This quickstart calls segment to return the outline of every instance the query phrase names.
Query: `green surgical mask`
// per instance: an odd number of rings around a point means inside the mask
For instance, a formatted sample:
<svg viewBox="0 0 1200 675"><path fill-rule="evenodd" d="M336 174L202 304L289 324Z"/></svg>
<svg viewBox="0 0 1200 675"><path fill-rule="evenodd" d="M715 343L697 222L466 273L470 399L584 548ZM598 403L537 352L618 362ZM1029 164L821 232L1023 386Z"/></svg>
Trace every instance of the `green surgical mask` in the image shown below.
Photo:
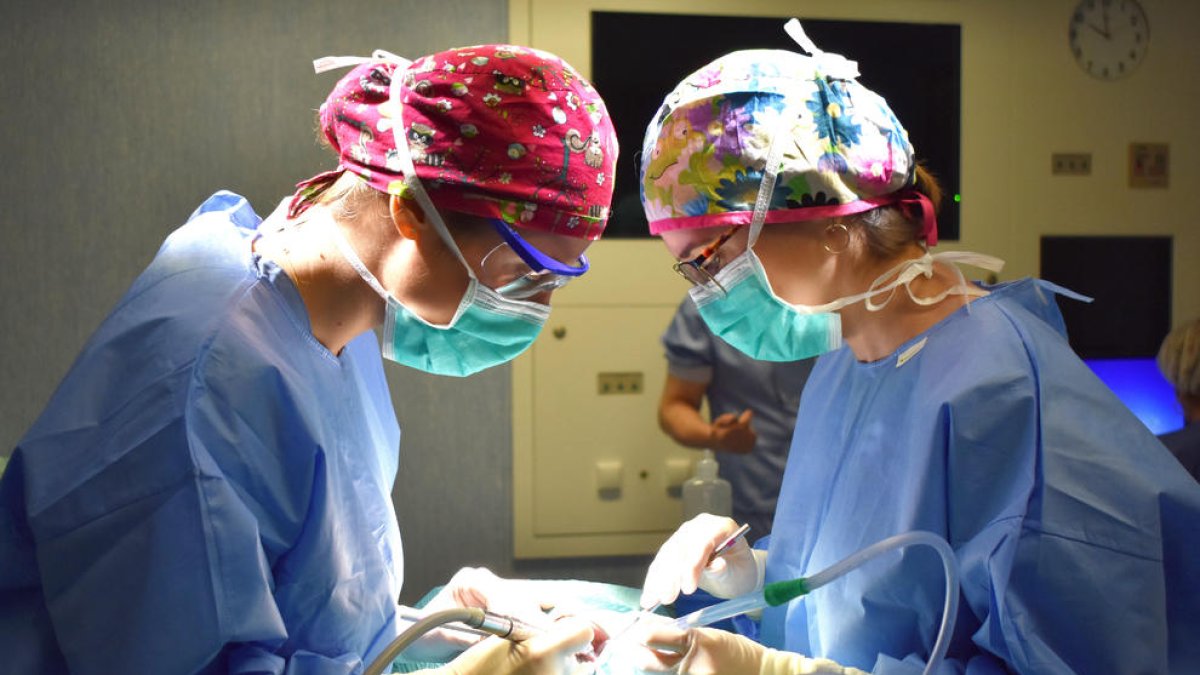
<svg viewBox="0 0 1200 675"><path fill-rule="evenodd" d="M966 252L929 253L900 263L878 277L865 292L840 298L820 306L796 305L780 299L773 291L758 256L749 248L713 277L716 283L693 287L691 294L703 319L713 333L752 358L767 361L792 361L813 357L840 347L842 341L840 309L864 301L868 311L880 311L890 302L897 288L903 287L913 302L920 305L936 304L952 294L985 296L986 292L968 283L958 271L960 282L931 297L916 296L909 285L917 277L932 277L935 262L964 263L995 271L1002 267L1003 261L989 256ZM876 296L885 296L882 302L876 302Z"/></svg>
<svg viewBox="0 0 1200 675"><path fill-rule="evenodd" d="M732 346L754 359L779 362L794 361L812 357L837 348L842 342L840 315L834 312L815 313L805 312L777 297L771 288L761 263L752 250L747 250L718 272L715 280L726 290L724 295L712 284L692 287L691 294L703 319L711 331Z"/></svg>
<svg viewBox="0 0 1200 675"><path fill-rule="evenodd" d="M544 304L507 298L479 282L469 268L470 282L454 316L446 326L434 325L423 319L386 290L366 267L337 226L332 224L335 240L343 256L376 293L387 302L381 350L385 358L422 371L438 375L463 377L511 360L526 350L535 340L549 315L550 307ZM458 251L452 239L447 236L448 244Z"/></svg>

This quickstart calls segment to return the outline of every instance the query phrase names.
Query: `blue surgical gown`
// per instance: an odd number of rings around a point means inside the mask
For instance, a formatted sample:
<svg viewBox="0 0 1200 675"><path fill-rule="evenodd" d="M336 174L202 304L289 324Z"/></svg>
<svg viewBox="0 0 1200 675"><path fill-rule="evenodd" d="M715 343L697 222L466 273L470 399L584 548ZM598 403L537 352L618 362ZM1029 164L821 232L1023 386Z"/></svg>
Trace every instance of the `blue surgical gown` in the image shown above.
<svg viewBox="0 0 1200 675"><path fill-rule="evenodd" d="M847 347L821 357L804 390L769 549L767 578L770 582L813 574L854 552L891 535L915 529L931 531L949 540L961 567L961 601L945 672L983 673L1200 673L1200 487L1150 433L1070 350L1051 286L1030 278L998 287L879 360L862 364ZM761 634L765 643L879 673L917 672L927 659L937 633L945 593L941 560L930 549L916 547L881 557L803 599L765 612Z"/></svg>
<svg viewBox="0 0 1200 675"><path fill-rule="evenodd" d="M400 536L389 492L397 470L399 435L375 336L365 332L335 356L314 339L298 289L278 266L251 252L259 220L245 199L223 191L208 200L173 234L86 345L46 407L16 448L0 487L0 669L14 673L353 673L397 635L395 608L402 577Z"/></svg>

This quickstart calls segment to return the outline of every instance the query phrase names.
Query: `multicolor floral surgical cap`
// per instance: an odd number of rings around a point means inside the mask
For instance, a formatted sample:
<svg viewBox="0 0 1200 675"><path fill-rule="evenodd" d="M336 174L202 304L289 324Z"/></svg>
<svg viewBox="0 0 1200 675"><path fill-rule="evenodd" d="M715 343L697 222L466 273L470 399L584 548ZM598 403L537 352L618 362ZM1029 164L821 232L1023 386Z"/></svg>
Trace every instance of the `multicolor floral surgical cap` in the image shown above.
<svg viewBox="0 0 1200 675"><path fill-rule="evenodd" d="M792 222L861 212L887 204L898 204L924 221L923 235L929 245L937 242L932 203L912 189L915 181L914 150L905 131L884 99L857 82L858 68L852 61L813 49L813 57L782 50L751 50L729 53L688 76L666 98L646 132L641 163L642 202L653 234L675 229L750 223L773 137L781 133L780 166L763 222Z"/></svg>
<svg viewBox="0 0 1200 675"><path fill-rule="evenodd" d="M406 189L393 128L399 124L421 184L439 209L506 221L510 224L592 240L600 237L609 216L618 143L603 100L589 83L559 57L535 49L506 45L480 45L441 52L420 58L407 67L396 57L379 56L355 67L332 91L319 110L321 129L339 156L339 168L300 183L290 211L300 213L345 170L356 174L374 188L387 194L404 194Z"/></svg>

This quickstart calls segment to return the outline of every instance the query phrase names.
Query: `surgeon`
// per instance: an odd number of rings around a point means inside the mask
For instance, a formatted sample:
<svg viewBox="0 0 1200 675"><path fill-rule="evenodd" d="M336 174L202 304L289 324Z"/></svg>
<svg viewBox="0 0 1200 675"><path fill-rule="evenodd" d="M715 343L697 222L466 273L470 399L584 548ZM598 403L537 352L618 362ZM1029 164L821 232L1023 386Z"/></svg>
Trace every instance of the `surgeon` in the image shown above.
<svg viewBox="0 0 1200 675"><path fill-rule="evenodd" d="M324 61L328 67L352 66L319 109L320 130L337 156L337 168L301 183L295 194L263 221L245 199L224 190L212 196L173 234L86 345L46 407L16 448L0 487L0 648L6 673L358 673L407 625L396 618L403 573L401 540L390 494L397 468L399 435L380 357L440 376L464 376L509 361L528 347L542 329L552 291L588 271L585 250L606 225L618 145L604 103L586 80L552 54L516 46L485 45L436 53L411 63L379 51L374 58ZM593 638L591 626L565 619L524 644L491 638L467 650L446 673L571 673ZM468 604L503 611L522 609L494 574L475 571L456 576L434 606Z"/></svg>
<svg viewBox="0 0 1200 675"><path fill-rule="evenodd" d="M662 237L711 330L754 359L789 360L822 354L804 389L771 537L761 551L742 543L706 566L712 548L738 524L705 514L685 524L662 546L647 575L641 604L666 603L699 587L728 598L774 582L813 574L872 543L909 530L928 530L949 541L962 574L960 610L944 668L966 673L1200 673L1200 487L1069 349L1055 297L1066 291L1032 278L989 287L965 281L956 261L995 270L999 261L970 253L933 253L938 185L916 162L914 147L885 100L859 83L856 63L820 50L794 24L790 31L808 54L754 49L727 54L690 75L669 94L647 129L640 176L651 232ZM804 598L763 611L760 643L709 628L683 632L648 623L646 669L698 672L920 672L930 655L944 600L943 569L929 550L915 548L874 561Z"/></svg>

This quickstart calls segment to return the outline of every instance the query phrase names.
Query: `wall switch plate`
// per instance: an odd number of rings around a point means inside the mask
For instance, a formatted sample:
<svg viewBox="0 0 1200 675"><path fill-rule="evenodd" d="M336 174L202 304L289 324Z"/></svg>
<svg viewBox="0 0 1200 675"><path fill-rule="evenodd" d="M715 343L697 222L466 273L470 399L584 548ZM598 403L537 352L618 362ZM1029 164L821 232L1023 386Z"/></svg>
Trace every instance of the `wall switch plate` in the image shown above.
<svg viewBox="0 0 1200 675"><path fill-rule="evenodd" d="M1053 175L1066 175L1085 176L1091 174L1091 153L1053 153L1051 170Z"/></svg>
<svg viewBox="0 0 1200 675"><path fill-rule="evenodd" d="M597 390L600 395L619 394L641 394L644 390L644 378L642 372L603 372L598 374L597 381Z"/></svg>
<svg viewBox="0 0 1200 675"><path fill-rule="evenodd" d="M1131 143L1129 147L1129 186L1136 188L1156 187L1167 188L1169 181L1169 145L1165 143Z"/></svg>

